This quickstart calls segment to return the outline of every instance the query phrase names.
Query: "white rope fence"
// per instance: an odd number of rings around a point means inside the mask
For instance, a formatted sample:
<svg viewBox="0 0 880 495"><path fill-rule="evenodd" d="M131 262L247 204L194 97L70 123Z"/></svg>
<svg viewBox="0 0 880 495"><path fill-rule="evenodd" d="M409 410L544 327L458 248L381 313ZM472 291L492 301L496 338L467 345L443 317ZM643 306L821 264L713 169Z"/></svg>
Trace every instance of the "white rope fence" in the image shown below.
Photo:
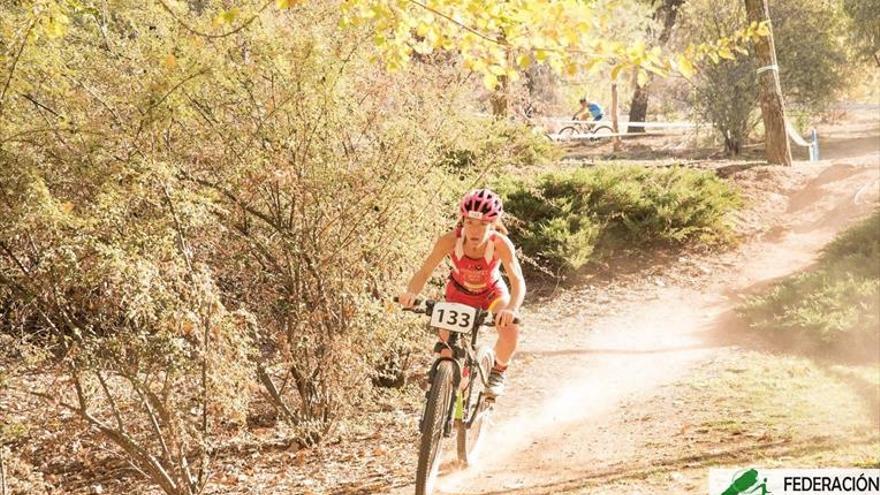
<svg viewBox="0 0 880 495"><path fill-rule="evenodd" d="M811 141L807 143L790 122L786 119L785 124L787 133L796 146L807 147L809 152L809 161L814 162L819 160L819 145L817 133L815 129L811 129Z"/></svg>
<svg viewBox="0 0 880 495"><path fill-rule="evenodd" d="M542 121L553 124L559 131L553 133L549 133L548 135L553 141L564 140L599 139L633 135L633 133L621 132L615 133L609 132L596 133L592 131L603 126L613 130L613 123L607 120L595 121L576 120L561 118L543 118ZM618 129L625 129L629 127L636 127L658 129L688 129L698 127L698 124L690 122L632 122L622 121L618 123ZM586 132L560 134L562 133L558 132L568 126L582 126Z"/></svg>
<svg viewBox="0 0 880 495"><path fill-rule="evenodd" d="M541 117L534 120L556 125L552 126L558 129L568 126L583 126L584 132L560 134L560 131L545 134L554 141L562 141L609 138L632 135L634 133L623 132L613 133L603 132L599 134L594 133L592 129L597 129L603 126L613 129L613 121L603 120L599 121L585 120L576 120L565 118ZM809 143L803 138L787 118L785 122L786 131L790 138L796 145L808 148L809 154L809 161L814 162L820 160L818 135L815 129L811 130ZM638 127L644 129L690 129L700 127L697 123L683 121L679 122L638 122L618 121L618 129L626 129L630 127ZM775 65L759 68L759 73L763 70L779 70ZM491 117L487 114L482 114L474 113L473 116Z"/></svg>
<svg viewBox="0 0 880 495"><path fill-rule="evenodd" d="M630 135L632 134L625 132L597 134L587 129L594 129L604 126L613 128L612 121L587 121L558 118L545 118L544 121L555 123L559 126L573 126L582 125L587 132L563 135L558 132L547 134L553 141L564 140L599 139ZM810 162L819 161L819 143L816 129L811 130L809 142L805 140L787 119L785 123L787 133L795 145L808 148ZM630 127L635 127L659 129L689 129L698 127L698 124L691 122L618 122L618 129L624 129Z"/></svg>
<svg viewBox="0 0 880 495"><path fill-rule="evenodd" d="M621 128L626 127L662 128L694 128L699 126L691 122L637 122L619 121L617 125ZM602 125L612 127L612 122L607 120L597 121L574 120L559 118L545 118L541 120L553 122L563 125L572 125L583 124L592 125L597 127Z"/></svg>

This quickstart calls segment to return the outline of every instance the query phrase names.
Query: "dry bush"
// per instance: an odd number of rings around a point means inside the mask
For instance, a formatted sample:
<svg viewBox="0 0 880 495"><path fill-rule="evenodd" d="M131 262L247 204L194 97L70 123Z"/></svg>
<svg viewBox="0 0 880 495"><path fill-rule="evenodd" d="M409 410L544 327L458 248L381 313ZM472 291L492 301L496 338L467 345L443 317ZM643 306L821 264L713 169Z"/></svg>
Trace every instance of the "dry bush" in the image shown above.
<svg viewBox="0 0 880 495"><path fill-rule="evenodd" d="M16 4L0 7L0 14L14 29L4 30L5 85L0 111L0 333L38 352L18 369L54 373L60 378L53 389L31 389L12 379L19 392L40 396L48 405L73 411L149 480L168 494L198 494L209 480L211 453L241 426L258 389L267 395L302 443L319 441L339 417L352 413L369 392L370 379L384 357L407 352L417 344L417 331L386 309L382 299L398 287L435 234L447 226L452 199L472 183L449 180L439 162L439 143L465 131L459 120L448 117L464 110L462 84L453 63L422 63L406 74L384 74L373 67L363 33L338 36L332 3L317 2L293 15L265 12L246 28L221 38L200 37L156 5L119 0L111 11L87 3L70 14L66 34L54 38L43 14ZM201 12L182 13L181 20L201 26L220 9L219 3L203 2Z"/></svg>
<svg viewBox="0 0 880 495"><path fill-rule="evenodd" d="M190 243L190 234L204 228L202 207L174 192L176 181L155 169L127 170L125 175L94 174L92 183L80 175L79 189L66 189L63 167L39 169L20 157L3 156L0 180L11 187L2 191L0 202L5 206L0 239L0 274L9 318L4 334L18 344L13 352L28 356L17 363L22 370L52 370L60 379L46 388L20 383L18 392L41 397L49 404L75 412L82 421L123 452L130 465L171 495L199 493L208 480L210 452L217 440L226 434L228 423L243 424L249 396L238 392L253 380L249 360L253 347L246 315L228 312L222 304L209 268L195 259L201 252ZM104 203L118 196L130 198L127 202Z"/></svg>

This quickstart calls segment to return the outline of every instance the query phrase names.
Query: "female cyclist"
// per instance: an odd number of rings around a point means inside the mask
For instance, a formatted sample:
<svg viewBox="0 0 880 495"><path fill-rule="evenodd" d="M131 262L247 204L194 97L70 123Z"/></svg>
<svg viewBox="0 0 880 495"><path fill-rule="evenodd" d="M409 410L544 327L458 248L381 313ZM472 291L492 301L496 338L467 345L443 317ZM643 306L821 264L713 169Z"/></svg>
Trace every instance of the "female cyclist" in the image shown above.
<svg viewBox="0 0 880 495"><path fill-rule="evenodd" d="M469 191L462 199L459 206L459 222L456 228L439 238L420 268L412 277L405 292L398 297L401 305L408 308L412 306L415 300L436 267L446 256L450 256L453 268L445 289L445 301L460 303L490 311L495 315L495 325L499 335L495 345L495 362L490 374L488 392L496 396L502 395L504 388L504 374L517 346L519 326L513 322L522 303L526 291L525 284L513 244L505 234L506 230L500 222L504 211L499 196L486 188ZM503 265L511 284L510 292L500 274L499 265ZM441 339L445 340L445 333L441 331Z"/></svg>

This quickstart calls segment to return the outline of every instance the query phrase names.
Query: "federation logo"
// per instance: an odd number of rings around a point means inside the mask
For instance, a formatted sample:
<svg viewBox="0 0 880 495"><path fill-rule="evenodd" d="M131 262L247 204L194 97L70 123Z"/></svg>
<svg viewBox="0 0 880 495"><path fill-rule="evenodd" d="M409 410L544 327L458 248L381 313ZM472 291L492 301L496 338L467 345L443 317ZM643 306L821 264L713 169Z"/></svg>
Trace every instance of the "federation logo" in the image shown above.
<svg viewBox="0 0 880 495"><path fill-rule="evenodd" d="M765 477L759 482L760 475L756 469L753 468L736 472L733 476L730 485L719 495L770 495L773 493L767 489L767 478Z"/></svg>

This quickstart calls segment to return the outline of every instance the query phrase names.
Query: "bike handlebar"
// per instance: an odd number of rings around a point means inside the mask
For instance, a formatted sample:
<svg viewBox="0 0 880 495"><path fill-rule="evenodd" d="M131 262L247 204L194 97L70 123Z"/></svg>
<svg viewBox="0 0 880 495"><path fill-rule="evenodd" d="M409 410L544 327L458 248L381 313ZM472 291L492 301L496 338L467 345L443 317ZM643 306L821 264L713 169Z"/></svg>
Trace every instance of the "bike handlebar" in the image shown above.
<svg viewBox="0 0 880 495"><path fill-rule="evenodd" d="M403 308L403 310L419 314L429 314L429 306L431 309L436 301L432 300L427 300L415 299L413 302L413 307L407 308ZM477 308L478 317L483 320L482 326L495 327L494 316L488 311ZM516 317L512 320L514 324L518 324L521 322L520 318ZM421 305L424 301L426 307L422 308L416 307ZM399 297L393 297L394 302L399 302ZM490 317L488 323L485 321L486 317Z"/></svg>

